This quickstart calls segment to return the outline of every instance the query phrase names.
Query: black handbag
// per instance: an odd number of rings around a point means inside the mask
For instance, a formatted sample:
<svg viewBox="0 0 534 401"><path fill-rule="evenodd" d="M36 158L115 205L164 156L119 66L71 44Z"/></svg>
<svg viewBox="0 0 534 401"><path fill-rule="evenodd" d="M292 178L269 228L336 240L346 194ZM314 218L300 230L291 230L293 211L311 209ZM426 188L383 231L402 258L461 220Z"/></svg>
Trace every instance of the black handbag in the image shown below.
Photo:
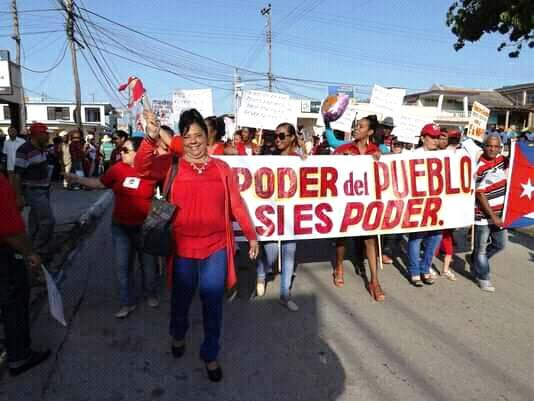
<svg viewBox="0 0 534 401"><path fill-rule="evenodd" d="M178 158L173 156L171 171L163 191L163 199L153 199L149 213L141 228L141 235L143 247L143 251L151 255L158 256L172 256L174 242L172 232L172 221L177 207L168 201L169 193L178 170Z"/></svg>

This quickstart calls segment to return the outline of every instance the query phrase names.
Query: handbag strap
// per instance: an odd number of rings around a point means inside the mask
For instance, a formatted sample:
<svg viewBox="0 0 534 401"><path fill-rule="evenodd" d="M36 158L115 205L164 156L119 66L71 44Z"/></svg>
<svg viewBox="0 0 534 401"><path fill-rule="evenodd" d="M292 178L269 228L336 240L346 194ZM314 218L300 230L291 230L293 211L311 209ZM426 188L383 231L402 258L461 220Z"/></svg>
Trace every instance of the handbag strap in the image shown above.
<svg viewBox="0 0 534 401"><path fill-rule="evenodd" d="M165 183L163 191L163 198L167 200L168 200L168 196L174 180L177 174L178 170L178 165L179 159L177 156L173 155L172 157L172 161L170 173L166 182Z"/></svg>

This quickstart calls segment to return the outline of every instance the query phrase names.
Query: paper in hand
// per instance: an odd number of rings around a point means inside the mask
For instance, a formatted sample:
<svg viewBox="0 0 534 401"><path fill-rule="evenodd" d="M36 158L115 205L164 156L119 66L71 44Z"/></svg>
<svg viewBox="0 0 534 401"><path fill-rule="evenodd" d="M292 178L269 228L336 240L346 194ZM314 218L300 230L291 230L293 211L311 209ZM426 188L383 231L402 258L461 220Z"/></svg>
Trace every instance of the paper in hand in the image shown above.
<svg viewBox="0 0 534 401"><path fill-rule="evenodd" d="M66 320L65 320L63 303L61 295L53 278L43 265L41 265L46 281L49 302L50 310L51 315L59 322L63 325L67 326Z"/></svg>

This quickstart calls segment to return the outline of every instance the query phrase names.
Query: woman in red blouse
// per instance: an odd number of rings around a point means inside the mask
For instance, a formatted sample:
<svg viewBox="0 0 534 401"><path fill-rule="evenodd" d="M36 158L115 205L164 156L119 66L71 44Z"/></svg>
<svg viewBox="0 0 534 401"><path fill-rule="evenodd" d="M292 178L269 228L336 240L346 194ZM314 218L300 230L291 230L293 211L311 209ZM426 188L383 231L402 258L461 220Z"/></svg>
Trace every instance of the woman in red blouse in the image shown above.
<svg viewBox="0 0 534 401"><path fill-rule="evenodd" d="M183 111L180 118L179 129L182 136L173 138L170 147L171 152L184 152L178 163L178 171L171 185L170 200L177 208L173 223L173 235L175 242L174 264L172 270L172 293L170 333L173 339L172 352L177 359L185 353L185 338L189 322L189 310L195 291L198 286L203 308L204 338L199 355L205 363L208 376L211 381L221 381L223 372L217 361L222 320L222 312L225 284L230 288L237 282L234 264L234 245L232 218L237 220L249 242L249 258L254 259L259 255L255 229L249 216L248 211L240 195L236 180L230 168L224 161L211 158L208 153L208 129L204 120L196 109ZM158 180L169 175L170 163L163 164L155 158L154 148L160 134L154 113L145 112L145 118L148 123L147 134L136 157L135 164L141 175Z"/></svg>
<svg viewBox="0 0 534 401"><path fill-rule="evenodd" d="M353 133L353 142L348 143L337 148L334 154L349 155L371 155L376 158L380 158L380 149L369 140L375 132L378 126L378 121L375 115L371 115L357 121L356 128ZM385 296L378 279L377 264L377 236L366 236L362 237L369 266L370 274L370 280L368 284L368 290L373 298L377 301L385 301ZM343 264L345 253L345 239L341 238L336 241L336 259L334 273L334 286L342 287L344 283L343 276Z"/></svg>
<svg viewBox="0 0 534 401"><path fill-rule="evenodd" d="M126 140L120 149L121 161L111 166L104 176L97 178L87 178L74 175L67 175L66 179L71 182L95 189L111 188L115 198L112 220L112 236L119 288L121 307L114 317L125 318L136 308L131 286L132 282L132 256L137 254L141 263L141 267L144 277L145 293L148 305L155 308L159 303L157 295L159 286L156 263L154 257L143 252L140 234L142 225L150 209L156 182L150 179L142 178L133 167L135 156L143 138L132 138Z"/></svg>

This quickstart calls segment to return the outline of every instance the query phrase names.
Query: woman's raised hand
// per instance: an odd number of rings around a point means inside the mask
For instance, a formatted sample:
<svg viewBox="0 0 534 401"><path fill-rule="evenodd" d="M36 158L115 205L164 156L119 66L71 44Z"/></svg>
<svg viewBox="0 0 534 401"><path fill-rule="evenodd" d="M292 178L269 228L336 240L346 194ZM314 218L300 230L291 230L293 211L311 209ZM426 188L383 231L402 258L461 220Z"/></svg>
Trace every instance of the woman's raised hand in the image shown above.
<svg viewBox="0 0 534 401"><path fill-rule="evenodd" d="M147 126L146 130L148 135L153 139L157 139L159 137L160 125L160 124L154 112L147 110L143 111L143 116L146 122Z"/></svg>

